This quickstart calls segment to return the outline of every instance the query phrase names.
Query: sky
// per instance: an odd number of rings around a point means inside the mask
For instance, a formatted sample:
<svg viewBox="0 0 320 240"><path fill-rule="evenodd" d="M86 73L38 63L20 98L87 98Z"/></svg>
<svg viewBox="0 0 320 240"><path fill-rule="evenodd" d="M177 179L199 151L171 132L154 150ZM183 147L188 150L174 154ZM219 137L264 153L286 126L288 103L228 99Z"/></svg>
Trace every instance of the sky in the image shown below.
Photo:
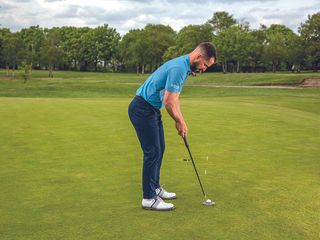
<svg viewBox="0 0 320 240"><path fill-rule="evenodd" d="M202 0L198 1L186 0L0 0L0 21L1 27L9 28L12 31L18 31L22 28L26 28L30 26L37 25L47 28L65 26L84 26L95 27L100 25L107 24L111 27L116 28L119 33L123 35L131 29L138 28L143 28L147 23L170 25L174 30L178 31L185 26L192 24L194 25L203 24L212 17L214 12L221 11L226 11L234 16L238 21L246 21L250 23L251 28L256 29L262 24L269 26L272 24L283 24L297 32L299 25L307 19L308 14L313 14L320 11L320 0L220 0Z"/></svg>

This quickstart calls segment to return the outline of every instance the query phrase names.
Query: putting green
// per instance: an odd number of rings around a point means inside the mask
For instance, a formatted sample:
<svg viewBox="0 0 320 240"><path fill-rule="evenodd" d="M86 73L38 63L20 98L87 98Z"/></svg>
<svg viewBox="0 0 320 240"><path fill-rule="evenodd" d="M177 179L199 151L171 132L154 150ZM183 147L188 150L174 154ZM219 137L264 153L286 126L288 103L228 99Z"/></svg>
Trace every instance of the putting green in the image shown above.
<svg viewBox="0 0 320 240"><path fill-rule="evenodd" d="M319 99L291 97L238 97L195 98L183 98L181 107L189 128L188 138L192 152L207 194L217 204L214 208L201 205L203 199L191 162L182 160L189 157L182 141L175 131L173 122L163 110L166 144L166 150L162 170L162 182L168 190L177 192L178 198L173 201L177 209L168 213L141 210L141 174L142 154L135 133L127 116L127 106L131 98L88 98L84 99L52 98L0 98L0 190L0 233L3 239L291 239L315 239L319 238L320 180L320 147L320 126Z"/></svg>

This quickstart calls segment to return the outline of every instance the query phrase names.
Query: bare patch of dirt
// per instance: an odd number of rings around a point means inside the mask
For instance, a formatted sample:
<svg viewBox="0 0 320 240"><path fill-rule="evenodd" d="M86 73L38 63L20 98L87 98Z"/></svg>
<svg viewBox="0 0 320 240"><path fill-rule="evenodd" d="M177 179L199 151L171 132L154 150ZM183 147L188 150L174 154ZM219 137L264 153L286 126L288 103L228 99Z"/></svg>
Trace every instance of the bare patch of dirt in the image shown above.
<svg viewBox="0 0 320 240"><path fill-rule="evenodd" d="M302 83L301 82L300 86L305 87L320 87L320 79L312 78L306 78L308 79L304 79Z"/></svg>

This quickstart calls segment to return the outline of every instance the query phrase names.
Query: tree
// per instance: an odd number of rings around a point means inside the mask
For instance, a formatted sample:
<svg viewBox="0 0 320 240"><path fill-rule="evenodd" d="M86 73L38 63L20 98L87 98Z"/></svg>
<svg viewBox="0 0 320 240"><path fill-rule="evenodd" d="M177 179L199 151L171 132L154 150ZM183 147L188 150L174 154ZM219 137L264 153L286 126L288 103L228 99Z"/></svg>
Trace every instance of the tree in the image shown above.
<svg viewBox="0 0 320 240"><path fill-rule="evenodd" d="M60 39L59 30L56 28L52 28L51 30L47 31L47 33L45 37L45 42L43 47L41 50L40 54L41 58L41 62L48 68L49 72L49 77L53 77L53 69L57 66L61 64L63 64L64 58L64 53L61 47L60 46Z"/></svg>
<svg viewBox="0 0 320 240"><path fill-rule="evenodd" d="M260 28L256 30L251 31L250 34L253 38L254 40L253 44L251 46L251 61L250 66L251 64L251 69L256 72L260 70L258 69L262 69L263 72L265 68L264 63L262 58L264 49L264 45L266 40L266 31L267 27L264 25L260 25Z"/></svg>
<svg viewBox="0 0 320 240"><path fill-rule="evenodd" d="M38 26L32 26L28 28L25 28L20 31L21 37L24 42L24 44L26 48L26 54L24 58L25 58L26 64L27 64L31 65L31 69L36 65L40 66L40 51L42 44L43 46L44 38L44 30L37 25Z"/></svg>
<svg viewBox="0 0 320 240"><path fill-rule="evenodd" d="M235 25L228 28L222 30L214 39L215 44L216 44L219 51L219 62L221 62L223 71L225 74L228 70L228 65L232 66L231 70L232 72L237 71L235 72L240 72L240 68L242 63L249 64L252 60L252 50L255 44L255 40L252 34L250 33L249 26L245 25Z"/></svg>
<svg viewBox="0 0 320 240"><path fill-rule="evenodd" d="M228 28L236 24L236 20L233 17L233 15L230 15L228 12L222 11L218 12L216 12L214 13L212 18L206 22L212 26L213 33L214 31L215 35L217 35L223 30Z"/></svg>
<svg viewBox="0 0 320 240"><path fill-rule="evenodd" d="M165 52L170 46L174 44L174 39L175 41L176 34L173 29L169 26L167 26L160 24L148 24L143 30L144 41L147 49L146 50L146 58L147 64L148 62L150 66L150 70L153 72L155 68L159 66L163 61L163 59L162 58ZM142 66L142 72L144 72L144 66Z"/></svg>
<svg viewBox="0 0 320 240"><path fill-rule="evenodd" d="M288 67L287 65L288 70L292 69L292 66L297 66L300 70L300 67L304 64L304 60L306 56L306 52L305 52L302 39L296 34L292 35L289 41L287 49L287 61Z"/></svg>
<svg viewBox="0 0 320 240"><path fill-rule="evenodd" d="M60 44L65 54L65 68L68 69L80 70L80 66L84 61L84 57L82 56L82 52L79 50L82 48L83 44L83 36L88 33L91 29L87 27L63 27L59 29L60 35L60 40L61 40Z"/></svg>
<svg viewBox="0 0 320 240"><path fill-rule="evenodd" d="M229 61L232 59L233 53L232 44L230 40L231 40L231 32L226 29L224 30L223 30L215 37L214 38L214 43L215 43L219 53L218 62L221 63L222 67L223 73L225 73L229 70L227 70L228 62Z"/></svg>
<svg viewBox="0 0 320 240"><path fill-rule="evenodd" d="M275 33L269 36L264 49L263 55L263 59L267 62L271 62L272 67L272 71L274 72L278 69L279 69L281 62L285 57L286 59L286 49L284 48L283 37L282 39L282 34L278 33Z"/></svg>
<svg viewBox="0 0 320 240"><path fill-rule="evenodd" d="M162 57L163 60L166 61L167 61L180 55L181 51L181 49L179 49L177 45L172 45L174 46L170 46L165 52Z"/></svg>
<svg viewBox="0 0 320 240"><path fill-rule="evenodd" d="M106 69L107 63L111 62L115 57L116 51L117 51L117 47L119 44L120 39L120 35L116 30L116 29L108 27L109 26L105 24L105 25L97 27L94 31L95 36L97 40L96 42L96 46L98 50L98 59L102 61L103 61L103 68Z"/></svg>
<svg viewBox="0 0 320 240"><path fill-rule="evenodd" d="M154 71L154 69L160 65L163 61L163 56L165 52L174 42L176 34L170 26L166 26L161 24L147 24L144 29L137 29L131 30L123 37L119 46L120 55L123 62L125 62L126 66L135 66L138 74L141 67L141 73L144 74L146 66L149 66L150 71Z"/></svg>
<svg viewBox="0 0 320 240"><path fill-rule="evenodd" d="M28 63L25 61L24 60L21 64L23 68L24 72L23 73L24 84L25 83L29 80L31 75L32 65Z"/></svg>
<svg viewBox="0 0 320 240"><path fill-rule="evenodd" d="M95 71L97 71L97 67L98 63L99 60L98 55L99 52L97 46L96 48L96 43L98 40L95 35L94 31L91 28L89 31L82 36L81 37L81 45L79 50L81 58L82 65L81 68L82 70L87 71L88 70L88 66L93 66Z"/></svg>
<svg viewBox="0 0 320 240"><path fill-rule="evenodd" d="M269 62L272 66L272 69L275 73L275 71L280 69L282 64L287 62L288 61L289 47L291 42L294 37L294 34L292 30L287 27L283 25L272 24L267 30L266 28L266 40L264 44L263 58L265 62Z"/></svg>
<svg viewBox="0 0 320 240"><path fill-rule="evenodd" d="M7 35L6 35L3 40L3 48L2 52L3 60L5 64L7 71L7 76L9 76L9 70L11 67L12 71L12 77L16 76L15 75L15 70L22 61L25 54L24 42L23 42L19 33L11 33Z"/></svg>
<svg viewBox="0 0 320 240"><path fill-rule="evenodd" d="M146 54L147 56L147 45L145 41L144 40L145 34L144 36L144 31L140 29L133 29L135 30L131 30L126 34L125 34L121 41L120 46L120 52L121 58L124 63L129 66L131 65L135 65L138 76L139 74L139 68L145 64L147 59Z"/></svg>
<svg viewBox="0 0 320 240"><path fill-rule="evenodd" d="M319 66L320 62L320 12L319 12L312 15L308 15L308 18L305 23L301 24L301 26L298 30L301 36L302 41L306 55L305 59L308 64L312 66L313 70L316 71Z"/></svg>
<svg viewBox="0 0 320 240"><path fill-rule="evenodd" d="M7 28L0 28L0 67L5 67L4 56L3 54L4 46L5 39L9 37L11 33L9 29Z"/></svg>
<svg viewBox="0 0 320 240"><path fill-rule="evenodd" d="M119 44L120 36L114 28L109 28L108 25L104 25L98 27L94 29L91 29L80 38L82 43L80 49L81 57L85 64L85 71L88 65L93 65L96 72L98 69L98 65L101 64L104 70L106 67L108 62L110 62L115 54L118 44Z"/></svg>
<svg viewBox="0 0 320 240"><path fill-rule="evenodd" d="M206 24L204 25L189 25L181 29L178 34L176 40L176 44L168 49L167 51L164 55L164 59L166 60L191 52L199 43L204 42L211 42L213 38L213 34L212 34L210 25Z"/></svg>

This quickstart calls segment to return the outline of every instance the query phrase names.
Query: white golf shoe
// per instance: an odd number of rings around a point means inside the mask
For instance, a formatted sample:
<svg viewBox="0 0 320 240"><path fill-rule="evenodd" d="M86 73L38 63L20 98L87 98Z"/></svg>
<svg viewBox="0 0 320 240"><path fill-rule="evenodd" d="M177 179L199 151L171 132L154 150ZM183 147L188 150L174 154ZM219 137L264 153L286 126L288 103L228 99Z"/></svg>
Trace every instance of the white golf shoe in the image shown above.
<svg viewBox="0 0 320 240"><path fill-rule="evenodd" d="M155 198L157 199L143 199L142 202L142 208L148 210L166 211L173 210L175 209L174 205L171 203L167 203L163 201L160 197Z"/></svg>
<svg viewBox="0 0 320 240"><path fill-rule="evenodd" d="M176 193L170 192L168 192L162 187L156 189L156 194L161 198L164 200L169 200L176 199Z"/></svg>

